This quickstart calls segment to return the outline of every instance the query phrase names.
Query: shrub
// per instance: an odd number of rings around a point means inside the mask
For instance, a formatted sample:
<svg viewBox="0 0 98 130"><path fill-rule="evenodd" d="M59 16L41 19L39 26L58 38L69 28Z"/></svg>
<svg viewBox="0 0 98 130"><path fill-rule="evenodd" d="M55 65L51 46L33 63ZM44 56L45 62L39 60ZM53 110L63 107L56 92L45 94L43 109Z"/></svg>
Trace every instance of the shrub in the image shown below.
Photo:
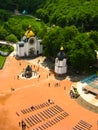
<svg viewBox="0 0 98 130"><path fill-rule="evenodd" d="M12 52L13 50L14 52L14 47L9 45L3 45L1 46L0 47L0 51L4 52L8 52L8 54Z"/></svg>
<svg viewBox="0 0 98 130"><path fill-rule="evenodd" d="M8 35L5 39L7 40L5 41L15 42L15 44L18 40L17 37L13 34Z"/></svg>

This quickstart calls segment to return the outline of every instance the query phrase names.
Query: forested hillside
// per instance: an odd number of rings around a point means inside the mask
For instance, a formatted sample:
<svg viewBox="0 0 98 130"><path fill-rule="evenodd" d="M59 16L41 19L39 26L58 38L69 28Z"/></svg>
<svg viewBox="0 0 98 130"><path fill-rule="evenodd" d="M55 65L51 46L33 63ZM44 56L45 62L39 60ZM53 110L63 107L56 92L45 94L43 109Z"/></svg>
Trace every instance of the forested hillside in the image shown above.
<svg viewBox="0 0 98 130"><path fill-rule="evenodd" d="M96 0L52 0L54 1L48 0L46 4L42 10L42 8L37 10L36 12L37 16L38 17L42 19L47 23L48 21L51 24L55 24L60 26L63 27L67 25L69 26L70 25L74 25L79 28L80 31L88 31L93 29L94 30L98 30L98 1Z"/></svg>
<svg viewBox="0 0 98 130"><path fill-rule="evenodd" d="M51 26L51 24L55 24L62 27L72 25L74 25L79 28L79 30L84 32L85 31L94 30L98 30L98 0L52 0L54 1L50 0L16 0L18 1L14 0L5 0L5 2L2 0L0 0L0 8L6 9L12 11L13 11L16 9L18 9L21 13L23 10L27 10L27 12L34 15L43 20L44 20L45 23L49 23Z"/></svg>
<svg viewBox="0 0 98 130"><path fill-rule="evenodd" d="M96 59L95 50L98 50L98 0L39 0L13 0L8 0L10 1L5 0L4 4L3 0L0 0L0 39L3 40L17 41L21 39L21 37L24 33L27 26L30 24L32 25L32 28L36 35L38 37L42 39L44 47L44 53L43 53L45 56L55 58L61 46L62 45L63 45L68 61L67 59L68 66L70 66L81 71L92 69L96 63ZM31 18L24 15L20 16L12 16L12 13L13 15L15 9L18 9L21 14L23 10L25 10L31 15L36 17L40 19L41 20L37 22L35 18ZM6 3L7 7L5 4Z"/></svg>

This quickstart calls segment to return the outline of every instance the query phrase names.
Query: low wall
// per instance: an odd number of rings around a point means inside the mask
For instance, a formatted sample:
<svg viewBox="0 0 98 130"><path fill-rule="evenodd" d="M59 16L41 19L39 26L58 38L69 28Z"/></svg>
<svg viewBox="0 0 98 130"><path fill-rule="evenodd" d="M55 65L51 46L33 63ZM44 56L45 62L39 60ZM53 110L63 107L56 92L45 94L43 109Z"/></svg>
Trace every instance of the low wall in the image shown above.
<svg viewBox="0 0 98 130"><path fill-rule="evenodd" d="M0 54L4 56L8 56L9 53L8 52L4 52L0 50Z"/></svg>

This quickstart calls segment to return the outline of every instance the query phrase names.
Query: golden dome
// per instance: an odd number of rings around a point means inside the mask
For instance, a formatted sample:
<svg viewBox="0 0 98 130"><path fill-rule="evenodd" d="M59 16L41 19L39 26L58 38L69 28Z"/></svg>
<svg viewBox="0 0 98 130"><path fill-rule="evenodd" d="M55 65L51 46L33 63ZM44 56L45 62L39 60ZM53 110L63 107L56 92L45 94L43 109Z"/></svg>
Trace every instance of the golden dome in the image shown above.
<svg viewBox="0 0 98 130"><path fill-rule="evenodd" d="M29 38L34 36L35 35L33 31L31 29L31 25L29 25L27 31L25 33L26 38Z"/></svg>
<svg viewBox="0 0 98 130"><path fill-rule="evenodd" d="M64 49L62 45L60 49L62 52Z"/></svg>

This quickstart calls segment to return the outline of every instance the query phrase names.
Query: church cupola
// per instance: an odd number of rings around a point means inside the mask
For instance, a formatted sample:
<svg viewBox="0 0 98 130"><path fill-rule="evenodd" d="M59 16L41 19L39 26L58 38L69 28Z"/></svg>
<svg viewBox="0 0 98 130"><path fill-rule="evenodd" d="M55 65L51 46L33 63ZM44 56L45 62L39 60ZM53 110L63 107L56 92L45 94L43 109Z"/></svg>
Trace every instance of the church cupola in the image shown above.
<svg viewBox="0 0 98 130"><path fill-rule="evenodd" d="M65 56L63 45L60 49L60 51L57 55L58 60L64 60L62 59L66 58L66 54Z"/></svg>

